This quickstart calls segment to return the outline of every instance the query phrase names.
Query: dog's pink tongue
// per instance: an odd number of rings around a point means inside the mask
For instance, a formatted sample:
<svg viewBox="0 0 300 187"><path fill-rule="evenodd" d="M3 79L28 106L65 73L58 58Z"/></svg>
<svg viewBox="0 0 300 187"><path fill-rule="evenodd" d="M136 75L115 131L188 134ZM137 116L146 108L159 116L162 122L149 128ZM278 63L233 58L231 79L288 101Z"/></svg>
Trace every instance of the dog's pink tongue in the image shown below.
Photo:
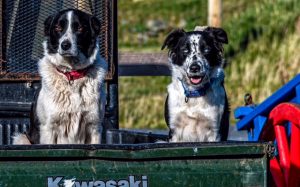
<svg viewBox="0 0 300 187"><path fill-rule="evenodd" d="M194 84L199 84L202 80L202 78L190 78L190 81Z"/></svg>

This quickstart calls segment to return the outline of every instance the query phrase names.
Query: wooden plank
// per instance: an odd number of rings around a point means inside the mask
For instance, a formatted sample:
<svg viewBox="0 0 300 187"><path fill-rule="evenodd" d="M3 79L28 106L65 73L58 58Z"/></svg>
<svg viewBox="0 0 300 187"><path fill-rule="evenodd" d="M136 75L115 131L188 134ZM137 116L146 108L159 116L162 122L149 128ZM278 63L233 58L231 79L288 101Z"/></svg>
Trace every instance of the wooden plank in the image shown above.
<svg viewBox="0 0 300 187"><path fill-rule="evenodd" d="M170 72L168 58L166 53L119 53L119 76L170 76L171 74L171 70Z"/></svg>
<svg viewBox="0 0 300 187"><path fill-rule="evenodd" d="M208 25L210 26L217 27L221 27L222 23L222 0L208 0Z"/></svg>

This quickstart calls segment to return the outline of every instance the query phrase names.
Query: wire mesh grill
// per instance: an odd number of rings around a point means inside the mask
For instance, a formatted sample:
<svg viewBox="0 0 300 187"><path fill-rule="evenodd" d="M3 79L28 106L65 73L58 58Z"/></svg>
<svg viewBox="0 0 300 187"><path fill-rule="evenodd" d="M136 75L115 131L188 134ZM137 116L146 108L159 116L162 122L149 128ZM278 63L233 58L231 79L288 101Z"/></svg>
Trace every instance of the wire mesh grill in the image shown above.
<svg viewBox="0 0 300 187"><path fill-rule="evenodd" d="M101 22L101 31L99 35L100 41L100 50L101 54L109 63L109 71L108 78L112 78L112 66L111 62L112 46L112 1L108 0L57 0L53 1L45 0L36 0L32 1L24 0L4 0L1 4L2 15L3 17L1 27L4 27L0 31L1 45L3 54L1 54L0 75L0 80L35 80L39 79L37 72L37 62L42 57L43 51L42 43L44 39L44 20L49 16L61 10L69 8L75 8L96 16Z"/></svg>

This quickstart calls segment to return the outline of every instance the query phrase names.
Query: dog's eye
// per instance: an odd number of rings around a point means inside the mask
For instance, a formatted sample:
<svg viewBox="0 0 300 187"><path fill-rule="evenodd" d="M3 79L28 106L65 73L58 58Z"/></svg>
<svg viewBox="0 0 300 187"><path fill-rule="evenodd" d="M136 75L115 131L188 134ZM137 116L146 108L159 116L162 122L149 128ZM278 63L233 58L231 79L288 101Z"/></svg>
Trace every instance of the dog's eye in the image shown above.
<svg viewBox="0 0 300 187"><path fill-rule="evenodd" d="M210 53L211 49L209 47L205 47L203 50L204 53L206 54Z"/></svg>
<svg viewBox="0 0 300 187"><path fill-rule="evenodd" d="M190 52L186 49L184 51L183 49L183 54L186 55Z"/></svg>
<svg viewBox="0 0 300 187"><path fill-rule="evenodd" d="M78 32L82 33L83 31L83 27L81 26L80 25L77 29Z"/></svg>
<svg viewBox="0 0 300 187"><path fill-rule="evenodd" d="M61 32L62 31L62 27L58 25L55 26L55 31L57 32Z"/></svg>

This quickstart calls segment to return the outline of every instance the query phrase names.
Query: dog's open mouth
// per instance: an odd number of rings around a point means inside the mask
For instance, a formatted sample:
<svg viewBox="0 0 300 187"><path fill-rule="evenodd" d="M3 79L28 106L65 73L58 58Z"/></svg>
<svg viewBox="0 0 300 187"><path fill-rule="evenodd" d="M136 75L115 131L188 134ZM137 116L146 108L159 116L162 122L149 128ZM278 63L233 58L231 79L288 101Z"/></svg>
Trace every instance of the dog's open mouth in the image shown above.
<svg viewBox="0 0 300 187"><path fill-rule="evenodd" d="M191 76L193 77L189 77L190 82L195 85L197 85L201 83L204 77L205 76Z"/></svg>

